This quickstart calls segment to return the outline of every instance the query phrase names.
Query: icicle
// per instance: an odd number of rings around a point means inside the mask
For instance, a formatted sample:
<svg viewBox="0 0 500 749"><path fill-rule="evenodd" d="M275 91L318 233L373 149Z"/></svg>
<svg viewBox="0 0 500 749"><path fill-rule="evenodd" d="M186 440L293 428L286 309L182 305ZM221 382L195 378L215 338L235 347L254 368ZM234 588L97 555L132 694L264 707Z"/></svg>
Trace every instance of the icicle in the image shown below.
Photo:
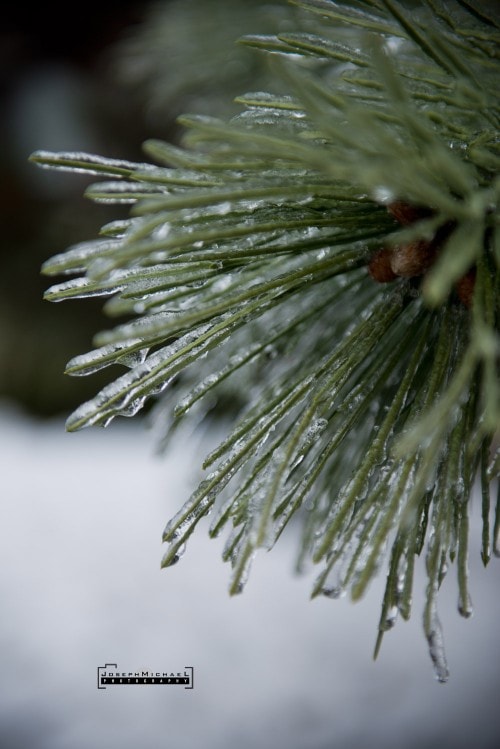
<svg viewBox="0 0 500 749"><path fill-rule="evenodd" d="M242 593L248 580L252 564L256 554L256 550L251 545L247 543L238 555L234 554L236 558L232 560L235 571L230 583L229 589L230 595L236 595Z"/></svg>
<svg viewBox="0 0 500 749"><path fill-rule="evenodd" d="M440 621L436 618L434 625L427 637L429 648L429 652L434 666L435 676L440 683L447 683L449 676L449 672L446 660L443 638Z"/></svg>
<svg viewBox="0 0 500 749"><path fill-rule="evenodd" d="M440 621L437 612L435 600L433 598L426 608L424 618L426 639L428 643L430 655L433 663L436 679L441 683L446 683L449 676L449 672L447 664L442 629Z"/></svg>
<svg viewBox="0 0 500 749"><path fill-rule="evenodd" d="M468 544L469 528L468 517L466 508L463 508L459 522L458 537L458 557L457 564L459 593L458 604L458 610L461 615L468 618L473 614L473 608L468 589L468 577L469 573L468 566Z"/></svg>

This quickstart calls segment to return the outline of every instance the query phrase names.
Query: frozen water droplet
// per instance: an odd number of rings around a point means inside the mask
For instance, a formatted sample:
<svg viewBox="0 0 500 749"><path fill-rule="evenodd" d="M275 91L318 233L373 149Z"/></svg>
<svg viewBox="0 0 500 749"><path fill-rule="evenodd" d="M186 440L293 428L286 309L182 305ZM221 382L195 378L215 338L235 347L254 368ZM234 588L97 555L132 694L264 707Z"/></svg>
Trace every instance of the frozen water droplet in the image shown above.
<svg viewBox="0 0 500 749"><path fill-rule="evenodd" d="M394 36L390 36L389 38L385 40L384 46L387 51L391 53L397 53L400 49L403 44L404 44L404 40L400 38Z"/></svg>
<svg viewBox="0 0 500 749"><path fill-rule="evenodd" d="M387 613L385 619L383 623L384 630L392 629L395 625L397 620L398 614L398 606L392 606Z"/></svg>
<svg viewBox="0 0 500 749"><path fill-rule="evenodd" d="M346 593L344 586L336 585L338 586L324 586L321 590L322 595L328 598L335 599L339 599L345 597Z"/></svg>
<svg viewBox="0 0 500 749"><path fill-rule="evenodd" d="M439 570L439 575L438 577L439 585L441 585L448 571L448 564L445 558L443 557L441 561L441 564Z"/></svg>
<svg viewBox="0 0 500 749"><path fill-rule="evenodd" d="M465 599L459 594L458 609L460 615L466 618L470 618L473 614L473 610L472 601L467 593Z"/></svg>
<svg viewBox="0 0 500 749"><path fill-rule="evenodd" d="M156 227L153 232L152 235L155 240L161 240L166 239L170 231L171 227L169 223L165 222Z"/></svg>
<svg viewBox="0 0 500 749"><path fill-rule="evenodd" d="M175 565L181 558L185 552L186 547L185 543L181 545L176 549L174 554L172 556L172 548L174 547L175 541L174 543L169 544L169 548L165 554L162 560L162 567L169 567Z"/></svg>
<svg viewBox="0 0 500 749"><path fill-rule="evenodd" d="M394 201L395 197L393 191L389 188L382 186L375 188L373 195L375 201L381 204L386 205Z"/></svg>
<svg viewBox="0 0 500 749"><path fill-rule="evenodd" d="M143 363L146 359L147 355L149 351L149 348L144 348L117 358L116 362L131 368Z"/></svg>
<svg viewBox="0 0 500 749"><path fill-rule="evenodd" d="M227 290L231 285L232 279L230 275L226 275L218 278L212 285L212 290L217 293L221 293Z"/></svg>
<svg viewBox="0 0 500 749"><path fill-rule="evenodd" d="M146 396L142 396L132 401L129 405L128 405L118 411L117 414L118 415L126 417L132 417L136 415L142 408L146 400Z"/></svg>
<svg viewBox="0 0 500 749"><path fill-rule="evenodd" d="M267 359L271 360L275 359L278 355L278 353L277 349L273 344L269 344L264 348L264 352L267 358Z"/></svg>
<svg viewBox="0 0 500 749"><path fill-rule="evenodd" d="M328 424L327 420L323 418L317 418L310 425L305 434L301 444L300 451L294 460L290 467L290 471L293 471L304 459L312 444L318 440Z"/></svg>

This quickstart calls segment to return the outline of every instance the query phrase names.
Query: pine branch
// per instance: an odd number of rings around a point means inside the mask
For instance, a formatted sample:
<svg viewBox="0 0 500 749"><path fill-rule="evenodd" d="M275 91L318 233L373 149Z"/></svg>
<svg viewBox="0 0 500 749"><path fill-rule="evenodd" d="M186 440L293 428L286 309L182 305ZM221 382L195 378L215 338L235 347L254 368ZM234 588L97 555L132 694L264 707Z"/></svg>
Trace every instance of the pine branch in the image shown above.
<svg viewBox="0 0 500 749"><path fill-rule="evenodd" d="M131 319L95 336L97 349L71 360L66 371L84 375L118 362L128 370L68 418L68 430L109 423L116 415L132 416L153 396L170 409L164 432L212 410L214 401L246 401L225 441L204 461L210 472L165 529L163 567L176 562L200 519L216 507L211 535L230 529L223 556L234 567L229 590L240 592L257 549L272 547L292 520L301 519L300 568L307 558L322 566L312 594L362 596L393 542L376 649L398 614L410 617L415 556L425 551L428 581L424 628L439 681L448 676L437 609L437 594L450 560L457 563L460 614L472 613L467 580L468 520L472 490L477 477L482 489L482 559L500 554L498 500L493 532L489 522L491 485L498 483L499 457L493 451L500 421L499 368L499 100L497 90L499 32L493 19L475 3L430 1L411 12L391 0L366 0L346 5L328 0L296 0L308 17L304 30L242 39L245 45L269 51L274 75L287 93L248 93L237 99L245 109L228 123L208 116L182 116L186 134L182 148L151 140L144 149L157 164L136 164L80 154L35 153L31 159L45 167L80 170L111 178L86 190L91 200L132 204L130 219L104 226L101 238L77 246L45 263L44 273L76 276L48 289L49 300L109 295L105 310Z"/></svg>

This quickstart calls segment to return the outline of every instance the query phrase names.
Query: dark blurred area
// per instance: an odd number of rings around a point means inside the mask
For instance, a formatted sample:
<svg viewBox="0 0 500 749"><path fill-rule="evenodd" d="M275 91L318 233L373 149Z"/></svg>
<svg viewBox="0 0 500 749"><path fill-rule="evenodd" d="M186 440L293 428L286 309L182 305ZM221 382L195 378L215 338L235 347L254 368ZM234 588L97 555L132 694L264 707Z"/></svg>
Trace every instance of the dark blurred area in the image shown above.
<svg viewBox="0 0 500 749"><path fill-rule="evenodd" d="M134 2L80 3L71 7L71 16L62 14L60 6L7 4L2 10L0 25L0 91L3 115L0 127L0 227L2 272L0 276L0 398L12 400L31 413L43 416L66 412L97 391L99 377L75 380L62 374L69 358L91 348L92 334L107 325L98 299L65 304L63 309L42 300L44 290L53 282L39 273L43 261L72 244L95 237L102 223L120 216L116 207L94 206L81 195L91 178L42 171L27 161L32 150L83 150L134 159L140 157L140 145L146 134L140 107L112 78L106 52L131 28L141 23L147 4Z"/></svg>
<svg viewBox="0 0 500 749"><path fill-rule="evenodd" d="M65 12L49 3L31 7L7 3L0 22L0 92L3 116L0 126L0 252L2 271L0 278L0 399L13 401L30 413L41 416L66 414L115 376L107 372L87 378L70 378L63 374L67 360L92 348L92 335L111 324L102 313L102 300L78 300L56 305L43 301L43 291L62 279L42 277L40 271L43 261L76 243L95 238L102 224L127 216L129 207L95 205L83 197L83 191L95 178L42 170L27 160L34 150L81 151L132 160L143 160L141 145L146 138L157 137L176 142L180 135L174 119L183 111L202 112L226 116L238 111L232 100L237 94L269 84L265 57L234 42L245 33L269 33L287 27L296 12L285 2L271 3L261 0L249 4L243 0L164 0L160 2L91 2L73 5Z"/></svg>

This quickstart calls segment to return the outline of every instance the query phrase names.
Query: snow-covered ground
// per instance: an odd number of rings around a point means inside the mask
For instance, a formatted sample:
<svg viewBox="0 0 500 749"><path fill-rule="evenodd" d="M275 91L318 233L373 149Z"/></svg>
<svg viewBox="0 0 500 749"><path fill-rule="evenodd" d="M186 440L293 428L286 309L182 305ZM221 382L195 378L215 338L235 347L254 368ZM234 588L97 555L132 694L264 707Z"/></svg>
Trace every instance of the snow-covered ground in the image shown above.
<svg viewBox="0 0 500 749"><path fill-rule="evenodd" d="M500 561L494 559L484 571L479 558L479 509L477 501L472 531L471 586L476 615L467 621L456 613L456 585L452 569L443 587L440 606L451 676L446 686L435 682L421 628L422 576L418 579L413 619L387 634L377 663L371 660L384 580L384 574L361 603L308 598L314 575L297 578L292 571L295 550L293 537L284 538L274 551L257 557L245 593L231 599L227 593L229 570L220 558L223 540L208 540L205 525L193 537L180 564L161 572L161 530L196 482L202 452L195 442L180 444L162 460L155 456L152 435L140 424L120 422L106 429L67 435L61 421L34 422L4 405L0 411L0 592L3 612L0 621L0 746L9 749L159 749L227 749L231 748L344 749L443 747L486 749L500 745L499 689L500 685ZM119 670L175 671L194 666L194 690L171 686L97 688L96 667L117 662Z"/></svg>

